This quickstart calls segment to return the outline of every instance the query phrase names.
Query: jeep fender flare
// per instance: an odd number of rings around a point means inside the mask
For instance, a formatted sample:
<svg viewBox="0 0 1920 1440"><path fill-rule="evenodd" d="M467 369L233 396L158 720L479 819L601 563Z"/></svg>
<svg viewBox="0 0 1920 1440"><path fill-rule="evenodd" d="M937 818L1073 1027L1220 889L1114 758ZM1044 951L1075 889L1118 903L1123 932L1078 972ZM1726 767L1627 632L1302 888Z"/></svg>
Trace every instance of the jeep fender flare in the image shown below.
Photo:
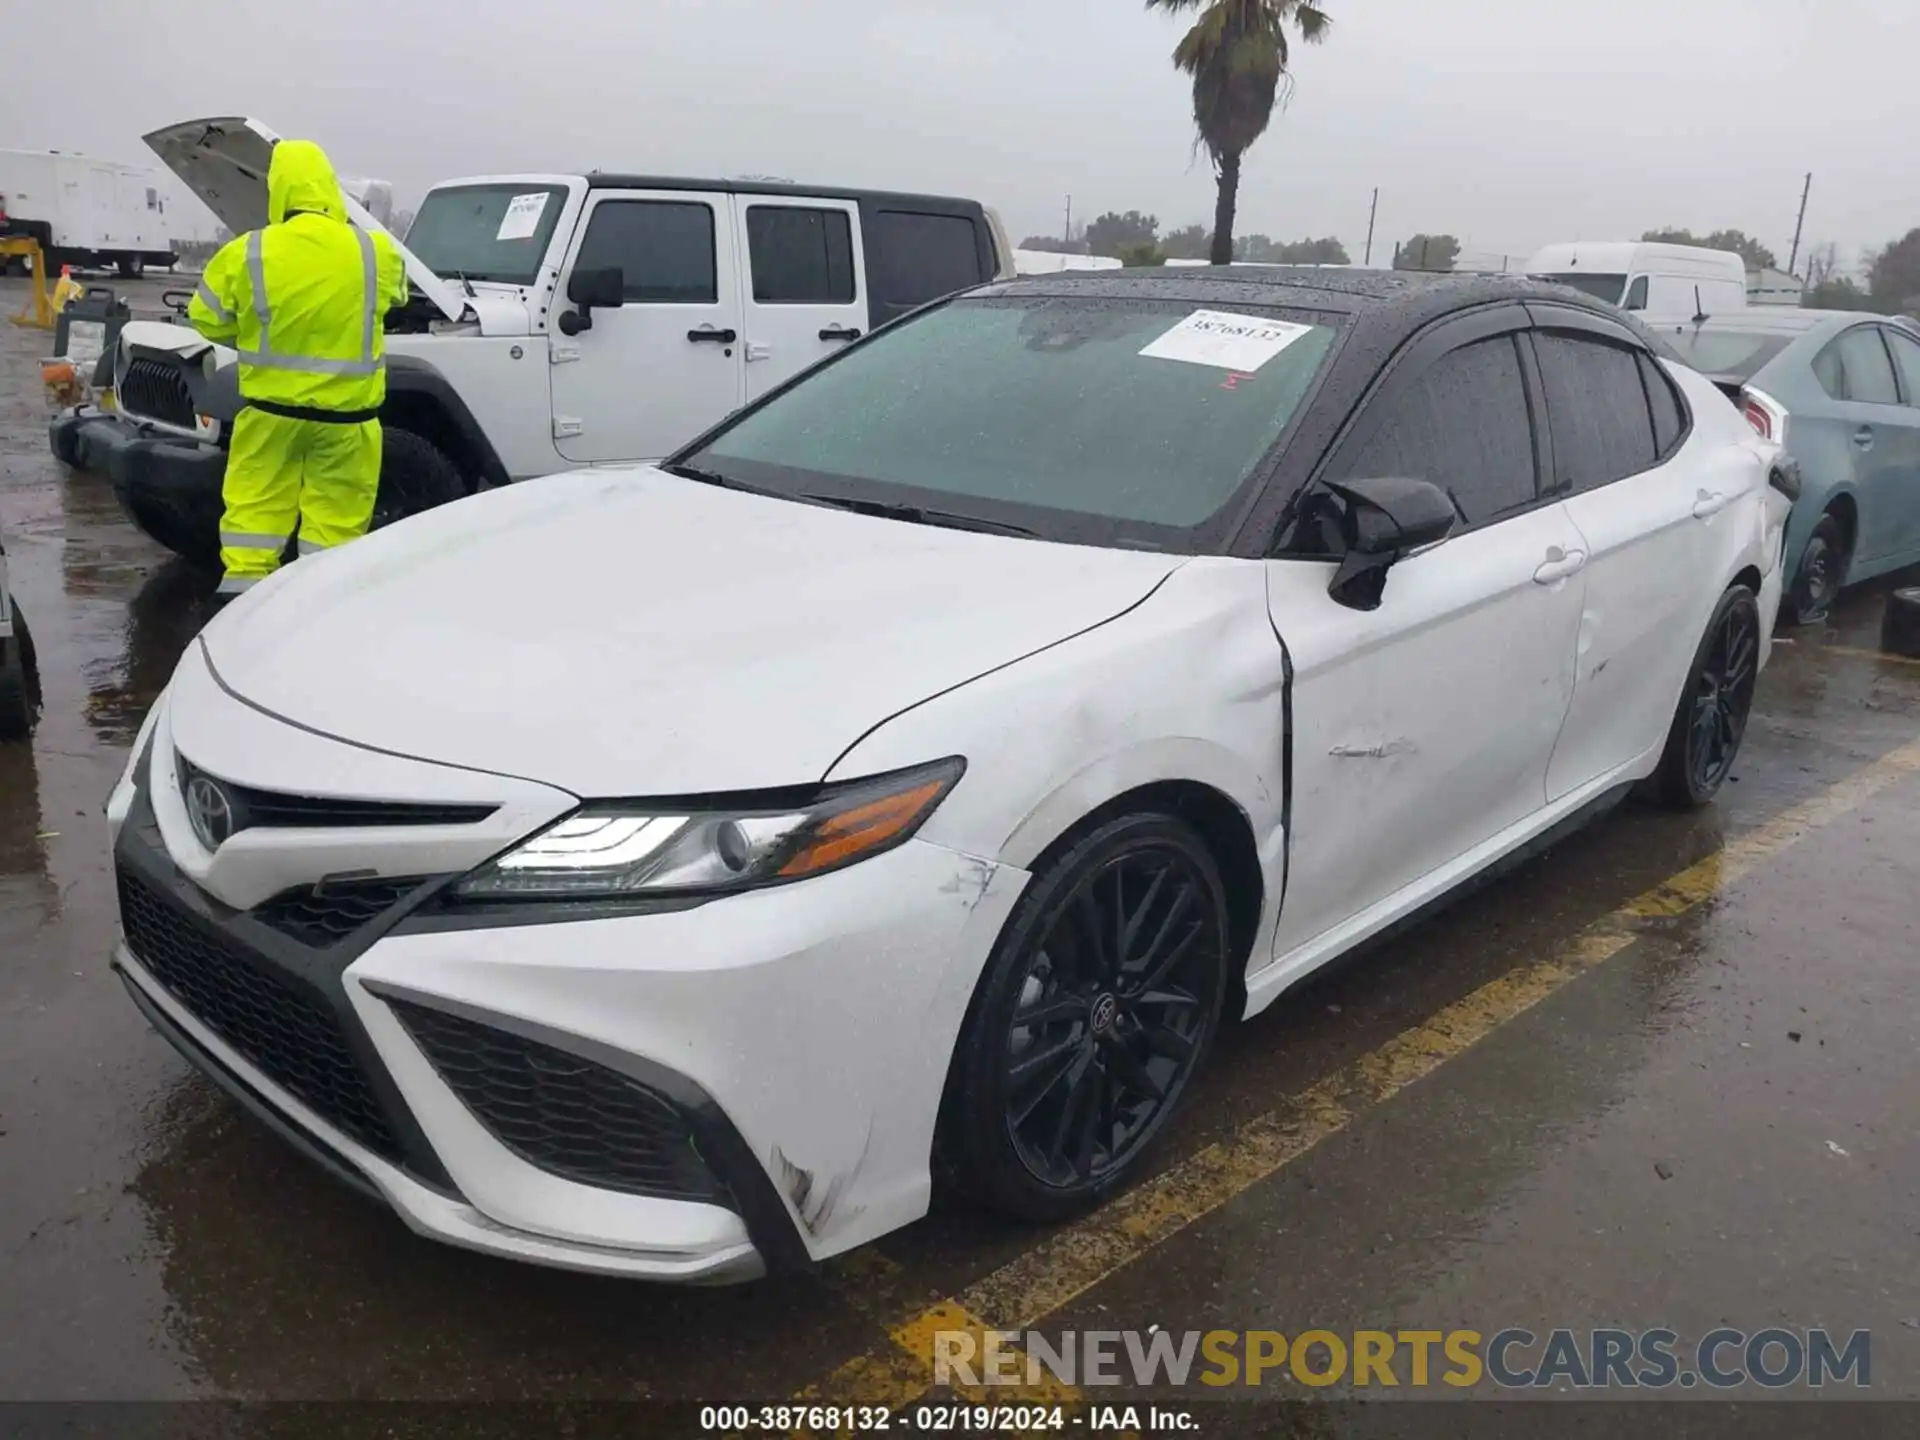
<svg viewBox="0 0 1920 1440"><path fill-rule="evenodd" d="M387 395L379 413L383 425L412 431L445 452L476 489L504 485L511 480L495 449L459 392L435 366L417 356L387 355Z"/></svg>

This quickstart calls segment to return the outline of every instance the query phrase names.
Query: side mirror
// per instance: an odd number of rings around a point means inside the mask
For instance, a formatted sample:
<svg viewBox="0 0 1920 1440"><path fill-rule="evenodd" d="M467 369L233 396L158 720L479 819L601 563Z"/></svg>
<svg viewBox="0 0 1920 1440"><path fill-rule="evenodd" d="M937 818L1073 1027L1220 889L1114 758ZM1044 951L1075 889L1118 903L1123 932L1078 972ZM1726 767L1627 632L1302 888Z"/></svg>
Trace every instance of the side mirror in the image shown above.
<svg viewBox="0 0 1920 1440"><path fill-rule="evenodd" d="M1454 529L1460 515L1451 495L1427 480L1408 478L1383 478L1324 483L1324 489L1341 504L1340 528L1345 549L1338 569L1327 590L1332 600L1358 610L1374 610L1381 602L1388 569L1412 552L1445 539Z"/></svg>
<svg viewBox="0 0 1920 1440"><path fill-rule="evenodd" d="M567 298L577 307L577 311L563 312L556 321L562 333L570 336L592 328L591 311L597 308L620 308L624 303L624 275L621 267L577 268L568 279Z"/></svg>

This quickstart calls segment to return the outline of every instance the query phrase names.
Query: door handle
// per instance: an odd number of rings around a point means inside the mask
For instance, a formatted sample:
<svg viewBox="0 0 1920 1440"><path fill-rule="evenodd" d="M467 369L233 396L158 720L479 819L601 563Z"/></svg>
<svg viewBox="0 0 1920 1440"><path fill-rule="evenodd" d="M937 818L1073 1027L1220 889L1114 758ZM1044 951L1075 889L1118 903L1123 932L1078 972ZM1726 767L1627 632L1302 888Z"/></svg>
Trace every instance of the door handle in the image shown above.
<svg viewBox="0 0 1920 1440"><path fill-rule="evenodd" d="M1717 514L1729 504L1729 496L1716 492L1710 492L1703 489L1697 492L1696 500L1692 508L1692 515L1698 519L1707 519Z"/></svg>
<svg viewBox="0 0 1920 1440"><path fill-rule="evenodd" d="M1534 572L1535 583L1546 585L1555 584L1580 572L1588 560L1585 552L1577 550L1569 552L1555 545L1549 548L1545 561Z"/></svg>
<svg viewBox="0 0 1920 1440"><path fill-rule="evenodd" d="M710 343L733 344L737 339L736 331L730 328L722 329L708 325L687 331L687 340L697 343L706 342Z"/></svg>
<svg viewBox="0 0 1920 1440"><path fill-rule="evenodd" d="M1855 448L1864 451L1872 450L1875 440L1875 436L1873 428L1867 425L1862 425L1853 433L1852 442Z"/></svg>
<svg viewBox="0 0 1920 1440"><path fill-rule="evenodd" d="M841 340L850 341L859 339L863 332L857 327L851 327L829 326L821 329L818 333L818 338L823 341L834 341Z"/></svg>

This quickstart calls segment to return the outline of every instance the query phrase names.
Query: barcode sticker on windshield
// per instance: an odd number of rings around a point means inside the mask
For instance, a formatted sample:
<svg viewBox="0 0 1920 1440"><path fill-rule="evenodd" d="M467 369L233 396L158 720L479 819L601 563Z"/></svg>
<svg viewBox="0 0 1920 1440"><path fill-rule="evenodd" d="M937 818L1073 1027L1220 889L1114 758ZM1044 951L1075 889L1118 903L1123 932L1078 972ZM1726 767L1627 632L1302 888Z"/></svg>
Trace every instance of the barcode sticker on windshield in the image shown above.
<svg viewBox="0 0 1920 1440"><path fill-rule="evenodd" d="M1312 327L1287 321L1199 309L1137 352L1140 356L1203 365L1250 375L1294 342L1310 332Z"/></svg>
<svg viewBox="0 0 1920 1440"><path fill-rule="evenodd" d="M509 240L529 238L534 235L551 192L543 191L512 196L496 234L496 240Z"/></svg>

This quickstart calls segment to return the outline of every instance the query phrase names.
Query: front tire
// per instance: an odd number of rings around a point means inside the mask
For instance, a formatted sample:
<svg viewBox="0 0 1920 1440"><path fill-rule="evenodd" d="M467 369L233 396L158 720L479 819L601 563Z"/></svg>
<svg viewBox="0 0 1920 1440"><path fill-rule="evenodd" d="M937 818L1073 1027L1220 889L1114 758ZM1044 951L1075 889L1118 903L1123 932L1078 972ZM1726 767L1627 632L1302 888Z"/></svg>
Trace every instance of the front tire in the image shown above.
<svg viewBox="0 0 1920 1440"><path fill-rule="evenodd" d="M1076 843L1035 878L1006 924L979 985L953 1061L941 1128L944 1166L952 1183L982 1205L1022 1219L1047 1222L1084 1211L1133 1177L1207 1055L1223 1010L1231 945L1224 886L1214 859L1197 831L1169 815L1140 813L1109 821Z"/></svg>
<svg viewBox="0 0 1920 1440"><path fill-rule="evenodd" d="M432 442L409 430L389 427L383 430L381 475L370 529L377 529L465 496L469 488L454 462Z"/></svg>
<svg viewBox="0 0 1920 1440"><path fill-rule="evenodd" d="M1692 809L1708 804L1722 787L1738 755L1750 713L1759 666L1760 612L1753 590L1736 584L1721 597L1690 667L1687 682L1674 717L1653 786L1657 799L1672 809Z"/></svg>

